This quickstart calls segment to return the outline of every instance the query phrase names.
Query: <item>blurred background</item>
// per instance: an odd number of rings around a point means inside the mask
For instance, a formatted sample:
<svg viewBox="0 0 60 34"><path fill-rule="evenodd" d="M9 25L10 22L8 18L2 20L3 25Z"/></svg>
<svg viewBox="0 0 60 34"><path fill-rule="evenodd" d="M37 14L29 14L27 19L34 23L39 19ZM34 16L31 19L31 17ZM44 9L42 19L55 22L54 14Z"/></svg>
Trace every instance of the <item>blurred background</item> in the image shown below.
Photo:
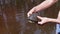
<svg viewBox="0 0 60 34"><path fill-rule="evenodd" d="M27 16L27 12L33 7L39 4L45 0L0 0L0 34L56 34L56 23L47 23L43 25L39 25L34 23L35 24L31 23L28 23ZM60 2L60 0L57 2L57 3L43 11L44 12L39 12L41 13L41 17L42 16L53 18L57 18L58 12L60 8L59 9L60 4L59 6Z"/></svg>

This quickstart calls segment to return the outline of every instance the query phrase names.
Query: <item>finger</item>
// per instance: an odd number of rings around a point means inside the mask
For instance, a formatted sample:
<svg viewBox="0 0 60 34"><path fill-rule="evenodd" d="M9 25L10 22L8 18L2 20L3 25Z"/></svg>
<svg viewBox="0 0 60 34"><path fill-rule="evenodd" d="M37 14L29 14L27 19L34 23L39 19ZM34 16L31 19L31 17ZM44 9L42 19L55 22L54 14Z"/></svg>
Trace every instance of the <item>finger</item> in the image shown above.
<svg viewBox="0 0 60 34"><path fill-rule="evenodd" d="M41 21L42 22L38 22L38 24L42 24L41 25L45 23Z"/></svg>
<svg viewBox="0 0 60 34"><path fill-rule="evenodd" d="M29 17L29 14L27 14L27 17Z"/></svg>
<svg viewBox="0 0 60 34"><path fill-rule="evenodd" d="M28 13L27 16L28 17L32 14L30 13Z"/></svg>
<svg viewBox="0 0 60 34"><path fill-rule="evenodd" d="M36 17L39 19L44 19L42 17L38 16Z"/></svg>
<svg viewBox="0 0 60 34"><path fill-rule="evenodd" d="M27 15L28 18L30 16L28 12Z"/></svg>

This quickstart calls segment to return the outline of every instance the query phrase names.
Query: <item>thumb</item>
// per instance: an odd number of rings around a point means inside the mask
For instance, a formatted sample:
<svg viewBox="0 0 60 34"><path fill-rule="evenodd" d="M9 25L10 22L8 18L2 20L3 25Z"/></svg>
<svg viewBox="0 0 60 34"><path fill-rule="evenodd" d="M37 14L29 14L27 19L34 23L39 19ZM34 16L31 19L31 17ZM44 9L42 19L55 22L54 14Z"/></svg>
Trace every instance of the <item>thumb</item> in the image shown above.
<svg viewBox="0 0 60 34"><path fill-rule="evenodd" d="M45 23L41 22L43 21L37 23L40 24L41 24L41 25Z"/></svg>

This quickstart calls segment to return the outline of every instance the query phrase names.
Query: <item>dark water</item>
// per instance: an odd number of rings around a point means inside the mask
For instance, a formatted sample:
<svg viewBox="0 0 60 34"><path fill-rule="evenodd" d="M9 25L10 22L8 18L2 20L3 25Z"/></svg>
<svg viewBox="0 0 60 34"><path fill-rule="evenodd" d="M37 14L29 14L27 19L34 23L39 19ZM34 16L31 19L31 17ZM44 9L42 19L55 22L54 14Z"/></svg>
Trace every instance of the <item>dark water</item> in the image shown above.
<svg viewBox="0 0 60 34"><path fill-rule="evenodd" d="M56 29L55 29L55 26L56 24L55 23L48 23L43 25L38 25L38 24L35 24L35 23L33 24L32 23L28 23L26 15L27 13L32 7L40 3L40 2L42 2L42 0L40 1L40 0L0 0L0 34L55 34L55 31ZM52 16L52 14L50 14L51 12L50 12L51 10L53 11L55 9L56 6L53 7L54 9L50 8L49 10L47 10L49 14L49 15L46 14L46 16L49 16L50 17ZM44 12L41 12L42 15L44 15ZM53 16L54 18L55 16ZM46 12L47 13L47 12ZM56 13L56 12L55 12ZM50 15L50 16L49 15Z"/></svg>

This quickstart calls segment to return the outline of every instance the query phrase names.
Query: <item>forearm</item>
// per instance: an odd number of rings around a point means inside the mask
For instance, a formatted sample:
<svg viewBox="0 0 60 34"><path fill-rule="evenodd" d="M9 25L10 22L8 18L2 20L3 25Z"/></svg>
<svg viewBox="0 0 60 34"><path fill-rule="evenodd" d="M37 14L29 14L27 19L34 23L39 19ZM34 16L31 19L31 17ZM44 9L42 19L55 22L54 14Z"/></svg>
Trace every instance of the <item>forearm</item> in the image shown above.
<svg viewBox="0 0 60 34"><path fill-rule="evenodd" d="M56 19L50 18L49 21L52 22L60 23L60 21Z"/></svg>
<svg viewBox="0 0 60 34"><path fill-rule="evenodd" d="M39 11L43 10L49 7L58 1L48 0L43 1L41 4L40 4L34 7L36 12Z"/></svg>

